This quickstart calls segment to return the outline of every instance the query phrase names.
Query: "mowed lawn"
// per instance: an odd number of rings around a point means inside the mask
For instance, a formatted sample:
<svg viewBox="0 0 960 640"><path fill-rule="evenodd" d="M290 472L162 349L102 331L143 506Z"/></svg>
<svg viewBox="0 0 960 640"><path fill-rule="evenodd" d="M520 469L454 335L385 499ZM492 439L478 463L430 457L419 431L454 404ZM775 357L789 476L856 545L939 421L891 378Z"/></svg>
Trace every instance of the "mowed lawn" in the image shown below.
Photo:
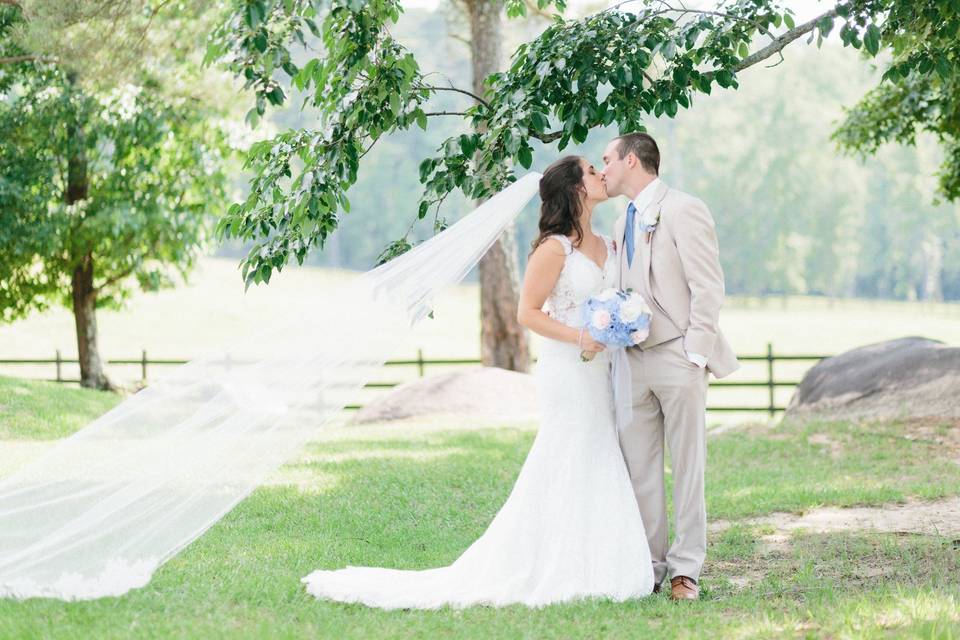
<svg viewBox="0 0 960 640"><path fill-rule="evenodd" d="M144 349L150 358L192 359L239 338L280 317L298 316L306 322L317 310L337 303L326 295L334 285L357 277L358 273L332 269L288 267L267 286L253 287L245 295L235 259L207 258L201 261L189 284L154 294L135 294L126 310L119 311L102 310L98 314L101 354L108 359L138 359ZM878 341L907 336L923 336L960 346L960 303L937 304L793 297L789 298L753 299L729 297L721 315L721 326L738 354L763 355L769 342L779 354L833 354ZM392 357L399 359L415 358L419 348L427 359L471 359L479 357L479 294L477 284L466 283L451 289L438 298L433 319L425 319ZM74 319L65 309L55 309L0 328L0 358L52 358L58 348L65 357L76 358ZM718 406L767 406L767 389L718 388L711 391L710 404ZM0 375L39 378L54 378L54 365L0 365ZM765 381L767 374L765 362L745 362L743 367L724 382ZM777 381L798 381L813 362L780 362L774 367ZM139 380L141 368L137 364L108 366L108 373L121 383ZM376 382L401 382L417 377L416 367L389 367ZM741 422L751 414L710 413L711 422ZM776 391L776 405L786 406L793 390L786 386ZM171 368L153 364L148 370L148 379L156 380ZM377 397L383 389L365 390L355 401L363 404ZM78 366L66 364L62 370L65 378L78 378ZM437 366L427 368L428 373L444 370ZM535 354L538 338L532 340Z"/></svg>
<svg viewBox="0 0 960 640"><path fill-rule="evenodd" d="M748 524L745 518L781 511L801 512L823 505L876 505L960 495L960 457L928 437L918 437L910 425L837 423L748 425L709 438L707 492L710 521L727 520L731 527L711 532L701 602L677 604L662 595L625 603L591 600L533 610L522 607L386 612L316 600L305 593L299 579L314 569L358 565L424 568L448 564L481 534L508 494L535 434L534 425L503 425L498 428L465 431L454 422L428 424L349 426L328 430L197 541L163 566L147 586L120 598L71 603L50 600L0 601L0 638L434 638L597 638L896 637L957 638L960 632L960 541L941 536L855 532L820 534L800 530L775 548L764 543L765 526ZM118 401L115 396L39 382L0 378L0 464L10 452L21 452L19 462L0 466L3 474ZM935 424L935 433L960 428Z"/></svg>

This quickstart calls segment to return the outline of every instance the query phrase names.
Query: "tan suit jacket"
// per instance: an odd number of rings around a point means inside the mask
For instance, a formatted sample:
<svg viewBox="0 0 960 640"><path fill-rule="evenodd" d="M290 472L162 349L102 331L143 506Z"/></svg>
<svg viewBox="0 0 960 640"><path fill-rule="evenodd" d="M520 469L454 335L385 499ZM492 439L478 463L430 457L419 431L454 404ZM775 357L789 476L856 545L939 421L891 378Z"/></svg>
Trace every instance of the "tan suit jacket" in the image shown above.
<svg viewBox="0 0 960 640"><path fill-rule="evenodd" d="M661 182L647 209L659 208L660 219L655 230L649 234L639 231L635 233L634 254L631 266L627 265L624 237L626 213L616 220L614 237L620 250L619 281L620 288L637 290L644 296L653 311L649 336L639 347L645 349L682 335L684 351L707 357L707 369L717 378L725 377L740 367L731 347L717 325L725 291L714 221L706 205L699 199L669 187ZM639 222L644 212L638 211L636 217Z"/></svg>

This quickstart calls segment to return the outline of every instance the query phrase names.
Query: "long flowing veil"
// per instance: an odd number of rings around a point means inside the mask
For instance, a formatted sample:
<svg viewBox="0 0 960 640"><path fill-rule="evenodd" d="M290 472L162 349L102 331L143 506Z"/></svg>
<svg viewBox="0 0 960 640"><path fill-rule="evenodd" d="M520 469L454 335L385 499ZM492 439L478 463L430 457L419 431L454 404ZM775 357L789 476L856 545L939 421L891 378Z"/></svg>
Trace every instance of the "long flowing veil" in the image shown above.
<svg viewBox="0 0 960 640"><path fill-rule="evenodd" d="M318 316L288 318L213 355L194 360L126 400L0 483L0 596L17 598L50 597L69 600L116 596L147 584L156 568L212 526L342 409L347 400L372 377L418 322L429 313L437 293L463 279L538 190L539 174L529 173L447 229L404 254L333 291L315 291L329 302Z"/></svg>

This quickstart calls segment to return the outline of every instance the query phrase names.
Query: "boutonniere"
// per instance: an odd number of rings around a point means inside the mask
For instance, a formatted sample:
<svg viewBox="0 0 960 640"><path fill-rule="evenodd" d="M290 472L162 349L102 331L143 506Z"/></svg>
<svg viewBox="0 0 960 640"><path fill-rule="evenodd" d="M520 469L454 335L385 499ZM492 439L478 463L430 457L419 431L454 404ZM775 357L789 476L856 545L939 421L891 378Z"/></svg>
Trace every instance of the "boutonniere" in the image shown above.
<svg viewBox="0 0 960 640"><path fill-rule="evenodd" d="M655 215L651 220L645 217L641 217L640 224L641 229L644 233L645 237L645 242L649 244L651 240L653 232L656 230L660 220L662 208L658 208Z"/></svg>

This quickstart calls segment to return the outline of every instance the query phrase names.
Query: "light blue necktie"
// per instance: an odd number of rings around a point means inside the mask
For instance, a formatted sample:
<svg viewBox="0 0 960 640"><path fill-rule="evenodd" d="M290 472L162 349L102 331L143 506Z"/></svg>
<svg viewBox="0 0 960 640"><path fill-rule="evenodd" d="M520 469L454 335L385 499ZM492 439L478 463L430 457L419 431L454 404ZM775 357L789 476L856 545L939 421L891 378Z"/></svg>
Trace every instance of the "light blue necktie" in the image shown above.
<svg viewBox="0 0 960 640"><path fill-rule="evenodd" d="M630 202L627 209L625 236L624 241L628 267L632 265L632 259L634 251L634 241L636 208L633 202Z"/></svg>

